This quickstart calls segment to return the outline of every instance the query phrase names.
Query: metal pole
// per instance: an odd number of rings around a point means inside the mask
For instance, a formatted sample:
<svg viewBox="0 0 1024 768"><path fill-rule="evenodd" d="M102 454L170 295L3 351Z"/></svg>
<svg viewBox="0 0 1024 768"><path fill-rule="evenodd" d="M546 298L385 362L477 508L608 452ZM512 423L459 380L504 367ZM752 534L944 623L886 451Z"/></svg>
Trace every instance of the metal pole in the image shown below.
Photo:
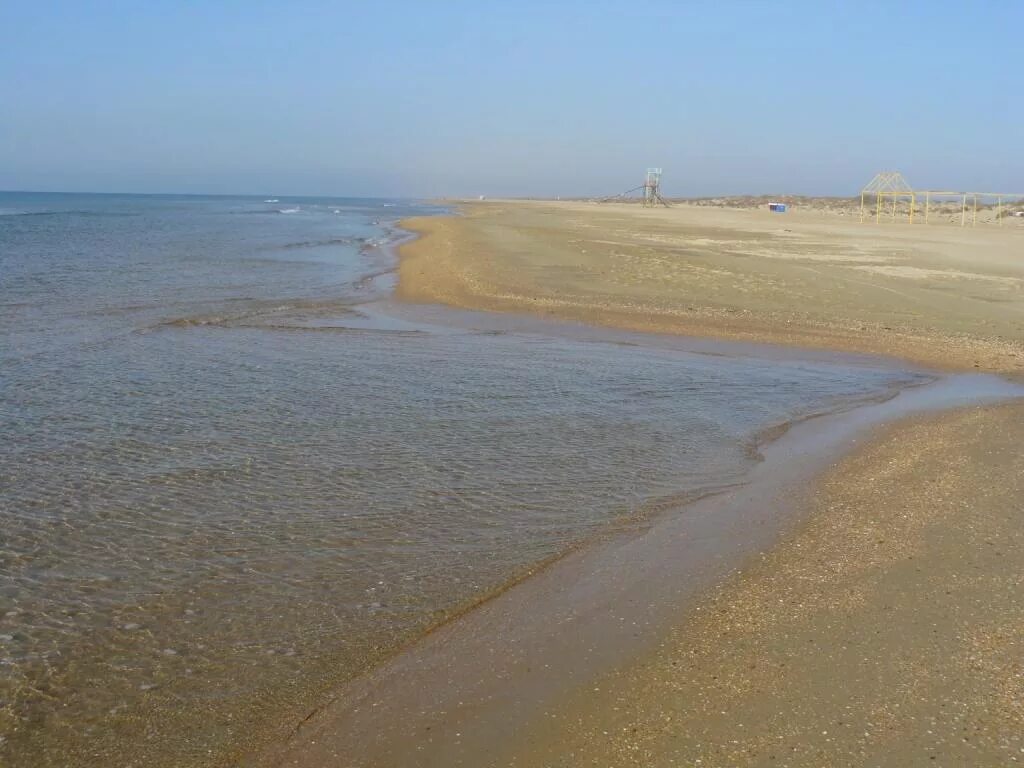
<svg viewBox="0 0 1024 768"><path fill-rule="evenodd" d="M961 226L964 227L966 218L966 204L967 194L963 192L962 197L962 209Z"/></svg>
<svg viewBox="0 0 1024 768"><path fill-rule="evenodd" d="M972 226L976 226L977 222L977 210L978 198L975 193L973 200L973 213Z"/></svg>
<svg viewBox="0 0 1024 768"><path fill-rule="evenodd" d="M910 204L909 223L913 224L914 211L915 203L915 196L913 192L911 192L910 197Z"/></svg>
<svg viewBox="0 0 1024 768"><path fill-rule="evenodd" d="M860 222L863 223L864 221L864 202L865 196L863 190L860 195Z"/></svg>

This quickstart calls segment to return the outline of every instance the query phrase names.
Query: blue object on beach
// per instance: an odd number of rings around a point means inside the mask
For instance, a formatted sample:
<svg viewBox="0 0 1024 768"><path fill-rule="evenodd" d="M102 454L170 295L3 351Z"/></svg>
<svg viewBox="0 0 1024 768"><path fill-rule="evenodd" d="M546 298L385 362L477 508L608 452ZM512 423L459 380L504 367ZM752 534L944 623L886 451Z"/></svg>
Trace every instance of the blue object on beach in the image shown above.
<svg viewBox="0 0 1024 768"><path fill-rule="evenodd" d="M787 211L787 204L783 203L769 203L769 210L773 212L779 213L783 213Z"/></svg>

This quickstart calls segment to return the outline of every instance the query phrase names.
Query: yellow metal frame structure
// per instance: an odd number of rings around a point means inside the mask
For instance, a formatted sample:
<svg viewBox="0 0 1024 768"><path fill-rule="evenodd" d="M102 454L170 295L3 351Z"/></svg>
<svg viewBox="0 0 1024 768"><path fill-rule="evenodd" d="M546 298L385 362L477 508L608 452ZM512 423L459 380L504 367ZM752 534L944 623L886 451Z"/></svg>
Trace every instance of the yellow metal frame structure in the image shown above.
<svg viewBox="0 0 1024 768"><path fill-rule="evenodd" d="M931 201L933 197L959 198L961 203L961 226L967 226L969 211L971 225L976 227L979 201L981 198L983 206L985 199L995 199L997 211L996 216L998 224L1002 226L1003 220L1002 208L1004 200L1017 200L1024 199L1024 194L984 192L935 191L930 190L925 192L925 223L929 223Z"/></svg>
<svg viewBox="0 0 1024 768"><path fill-rule="evenodd" d="M896 221L898 200L909 199L909 223L913 224L915 209L919 198L924 196L924 223L929 223L933 198L959 199L961 203L961 226L966 226L969 218L972 226L977 225L978 201L988 199L995 199L997 207L996 220L1001 227L1003 220L1003 200L1024 200L1024 194L984 192L973 192L930 190L915 190L898 171L879 172L860 192L860 222L865 220L865 199L874 195L875 201L875 223L880 221L884 204L887 210L886 198L891 199L891 220Z"/></svg>
<svg viewBox="0 0 1024 768"><path fill-rule="evenodd" d="M860 192L860 219L863 223L865 216L865 197L875 195L875 222L879 221L881 216L883 203L887 197L892 199L892 217L895 221L898 201L903 198L908 198L910 202L909 220L912 224L916 199L916 193L900 172L892 171L878 173Z"/></svg>

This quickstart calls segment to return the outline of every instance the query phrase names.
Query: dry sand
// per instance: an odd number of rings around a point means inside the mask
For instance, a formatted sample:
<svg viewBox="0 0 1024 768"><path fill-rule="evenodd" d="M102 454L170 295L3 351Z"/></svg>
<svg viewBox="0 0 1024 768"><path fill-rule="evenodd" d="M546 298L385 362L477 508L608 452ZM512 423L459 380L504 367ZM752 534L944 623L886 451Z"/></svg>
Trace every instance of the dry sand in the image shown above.
<svg viewBox="0 0 1024 768"><path fill-rule="evenodd" d="M403 247L398 295L413 302L440 302L469 309L536 312L571 320L633 329L830 348L894 355L940 368L1022 371L1024 362L1024 226L966 228L899 223L865 224L819 209L784 214L693 205L647 210L636 205L575 202L497 202L464 204L460 217L413 219L405 224L423 237Z"/></svg>

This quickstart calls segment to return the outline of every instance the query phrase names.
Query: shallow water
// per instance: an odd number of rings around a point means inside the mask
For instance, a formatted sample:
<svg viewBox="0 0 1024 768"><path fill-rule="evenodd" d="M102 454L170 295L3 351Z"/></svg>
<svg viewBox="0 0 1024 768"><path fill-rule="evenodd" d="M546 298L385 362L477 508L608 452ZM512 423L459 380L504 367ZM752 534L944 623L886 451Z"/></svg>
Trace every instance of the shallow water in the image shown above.
<svg viewBox="0 0 1024 768"><path fill-rule="evenodd" d="M373 244L392 236L395 218L436 210L400 201L218 198L0 195L0 408L4 438L0 446L0 727L4 765L192 765L221 763L260 738L270 723L287 724L319 702L324 692L427 627L616 521L639 519L669 501L743 480L756 432L801 416L881 394L919 377L880 366L706 355L524 332L500 333L360 320L360 302L379 290L370 277L388 266L390 256Z"/></svg>

